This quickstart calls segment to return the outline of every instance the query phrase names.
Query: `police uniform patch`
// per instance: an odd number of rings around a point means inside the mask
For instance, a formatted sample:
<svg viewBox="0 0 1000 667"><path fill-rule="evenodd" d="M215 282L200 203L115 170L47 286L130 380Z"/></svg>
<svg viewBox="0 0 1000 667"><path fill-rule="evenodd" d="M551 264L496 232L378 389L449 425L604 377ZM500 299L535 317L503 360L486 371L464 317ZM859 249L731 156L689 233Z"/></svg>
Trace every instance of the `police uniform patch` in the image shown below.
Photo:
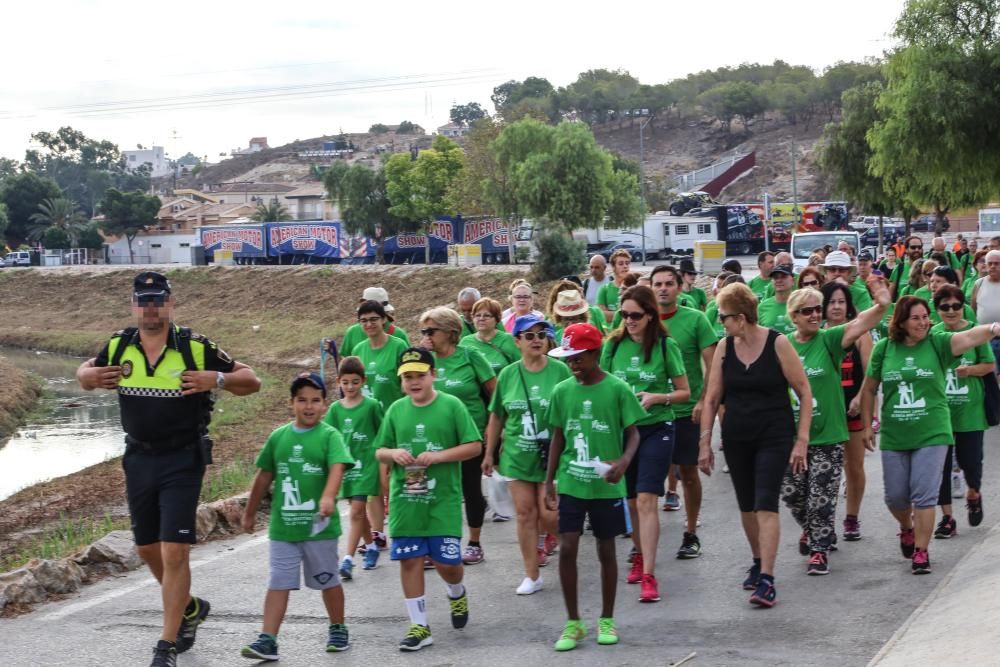
<svg viewBox="0 0 1000 667"><path fill-rule="evenodd" d="M127 360L121 365L121 373L122 377L126 378L130 377L133 371L133 365L131 361Z"/></svg>

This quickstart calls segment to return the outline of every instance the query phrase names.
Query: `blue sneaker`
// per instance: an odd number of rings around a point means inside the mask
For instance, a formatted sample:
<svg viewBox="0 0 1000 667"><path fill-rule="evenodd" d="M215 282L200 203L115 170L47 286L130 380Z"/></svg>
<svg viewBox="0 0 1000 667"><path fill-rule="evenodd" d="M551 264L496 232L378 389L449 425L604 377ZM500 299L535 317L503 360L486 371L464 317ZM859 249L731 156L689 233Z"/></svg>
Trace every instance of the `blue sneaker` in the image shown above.
<svg viewBox="0 0 1000 667"><path fill-rule="evenodd" d="M243 657L257 660L272 661L278 660L278 649L277 644L274 638L267 634L261 633L256 641L249 645L245 646L240 650Z"/></svg>
<svg viewBox="0 0 1000 667"><path fill-rule="evenodd" d="M378 549L367 549L364 555L363 564L363 570L372 570L376 568L380 553Z"/></svg>
<svg viewBox="0 0 1000 667"><path fill-rule="evenodd" d="M329 624L328 631L328 641L326 647L326 652L337 652L346 651L349 647L349 636L347 626L343 624Z"/></svg>
<svg viewBox="0 0 1000 667"><path fill-rule="evenodd" d="M341 579L347 581L351 580L353 577L352 572L354 567L353 560L346 557L341 562L338 572Z"/></svg>

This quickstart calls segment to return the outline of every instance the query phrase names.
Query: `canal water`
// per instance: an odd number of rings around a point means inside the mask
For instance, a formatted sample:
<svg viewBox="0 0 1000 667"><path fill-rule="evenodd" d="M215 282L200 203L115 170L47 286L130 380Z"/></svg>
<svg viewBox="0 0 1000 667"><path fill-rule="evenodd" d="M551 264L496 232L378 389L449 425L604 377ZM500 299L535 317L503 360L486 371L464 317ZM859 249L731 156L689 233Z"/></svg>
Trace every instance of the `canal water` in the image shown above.
<svg viewBox="0 0 1000 667"><path fill-rule="evenodd" d="M19 490L37 483L66 475L122 454L124 450L124 437L120 424L116 392L97 390L88 392L81 389L75 379L75 372L82 359L63 355L3 348L0 353L20 368L44 378L47 390L42 400L45 404L41 419L28 420L0 449L0 499L7 498Z"/></svg>

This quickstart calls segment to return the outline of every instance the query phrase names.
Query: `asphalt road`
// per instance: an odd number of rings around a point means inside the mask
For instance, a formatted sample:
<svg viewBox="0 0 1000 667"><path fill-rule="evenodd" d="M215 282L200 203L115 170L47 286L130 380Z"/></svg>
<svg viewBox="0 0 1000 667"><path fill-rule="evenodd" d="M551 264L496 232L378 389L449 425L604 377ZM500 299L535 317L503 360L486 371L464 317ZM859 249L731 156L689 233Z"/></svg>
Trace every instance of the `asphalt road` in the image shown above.
<svg viewBox="0 0 1000 667"><path fill-rule="evenodd" d="M513 594L522 577L513 523L487 524L483 532L487 561L466 569L472 620L462 632L450 628L442 583L428 572L429 613L435 644L416 654L401 654L396 646L408 626L396 566L385 559L374 572L356 571L354 580L345 584L351 648L345 655L324 653L326 621L319 595L309 590L294 592L280 639L281 664L424 665L669 665L695 652L688 665L865 665L971 546L979 542L996 522L1000 498L994 485L1000 471L1000 458L991 453L1000 440L996 431L987 435L985 522L977 529L968 529L959 500L959 537L931 543L932 576L914 577L898 551L895 524L882 503L879 455L868 456L869 485L861 517L864 539L844 544L832 557L829 577L808 577L796 547L798 532L788 512L782 512L782 537L777 572L778 606L768 610L753 608L740 585L751 557L741 532L729 477L719 471L707 480L701 534L704 556L685 562L672 558L681 538L683 512L662 513L661 559L658 569L662 602L640 605L637 587L624 584L629 541L619 540L620 583L616 616L622 643L615 647L597 646L594 632L600 605L596 558L589 536L581 547L581 612L592 633L579 649L562 655L551 649L566 619L555 564L543 570L546 589L530 597ZM92 585L74 598L41 606L34 613L0 622L0 666L13 667L47 665L146 666L159 628L159 596L155 583L145 569ZM238 652L259 631L267 568L267 539L261 534L198 546L193 553L195 593L212 601L212 614L200 630L196 647L178 659L184 667L249 664Z"/></svg>

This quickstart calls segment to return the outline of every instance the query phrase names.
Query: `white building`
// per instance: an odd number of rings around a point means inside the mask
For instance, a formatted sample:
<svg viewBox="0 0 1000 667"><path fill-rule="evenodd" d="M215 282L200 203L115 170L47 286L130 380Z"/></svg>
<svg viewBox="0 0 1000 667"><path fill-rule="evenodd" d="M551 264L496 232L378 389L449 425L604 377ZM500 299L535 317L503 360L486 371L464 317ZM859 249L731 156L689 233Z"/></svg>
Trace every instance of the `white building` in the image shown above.
<svg viewBox="0 0 1000 667"><path fill-rule="evenodd" d="M165 156L164 148L159 146L154 146L150 149L126 150L122 152L126 159L126 167L130 170L136 170L144 164L149 164L151 168L151 176L156 177L165 176L171 174L172 170Z"/></svg>

